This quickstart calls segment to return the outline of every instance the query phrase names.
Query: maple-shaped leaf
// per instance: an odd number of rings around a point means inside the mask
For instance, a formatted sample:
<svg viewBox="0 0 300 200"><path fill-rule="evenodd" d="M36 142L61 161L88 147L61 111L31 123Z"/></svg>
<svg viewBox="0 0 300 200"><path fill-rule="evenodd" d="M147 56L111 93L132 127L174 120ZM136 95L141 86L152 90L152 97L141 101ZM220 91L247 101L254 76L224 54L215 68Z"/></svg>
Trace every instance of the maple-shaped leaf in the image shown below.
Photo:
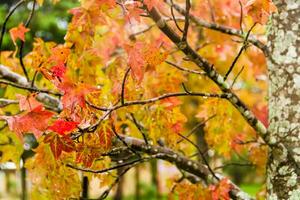
<svg viewBox="0 0 300 200"><path fill-rule="evenodd" d="M31 94L28 96L24 96L20 94L16 94L16 96L19 101L19 106L21 111L29 111L33 110L38 107L42 106L42 103L38 102L36 99L36 94Z"/></svg>
<svg viewBox="0 0 300 200"><path fill-rule="evenodd" d="M266 23L268 19L270 14L274 12L277 12L277 9L272 0L249 0L245 3L244 10L245 8L245 13L249 15L253 18L255 22L260 22L258 23L264 24Z"/></svg>
<svg viewBox="0 0 300 200"><path fill-rule="evenodd" d="M51 49L51 56L49 57L49 61L55 61L56 63L57 64L61 64L65 63L71 51L70 50L68 47L60 46L58 46Z"/></svg>
<svg viewBox="0 0 300 200"><path fill-rule="evenodd" d="M233 186L232 186L227 178L223 178L217 185L212 185L208 188L211 190L212 200L221 200L219 199L226 200L230 200L230 198L229 193Z"/></svg>
<svg viewBox="0 0 300 200"><path fill-rule="evenodd" d="M100 157L99 156L99 154L97 150L93 148L90 148L84 145L85 144L79 144L76 150L77 151L76 156L76 163L81 163L86 167L91 167L96 158Z"/></svg>
<svg viewBox="0 0 300 200"><path fill-rule="evenodd" d="M102 129L102 128L98 131L97 131L100 141L101 146L103 149L104 150L108 150L111 146L113 136L113 132L111 130L107 129Z"/></svg>
<svg viewBox="0 0 300 200"><path fill-rule="evenodd" d="M51 130L61 135L64 135L71 132L72 131L77 128L78 122L68 121L63 120L59 119L60 120L56 120L53 125L48 128L48 130Z"/></svg>
<svg viewBox="0 0 300 200"><path fill-rule="evenodd" d="M16 27L13 28L9 30L10 34L11 37L14 43L16 43L16 40L19 39L23 41L24 43L25 39L25 33L29 31L31 29L29 29L25 27L24 26L22 22L21 24L20 24Z"/></svg>
<svg viewBox="0 0 300 200"><path fill-rule="evenodd" d="M73 141L70 137L66 136L62 137L56 134L49 134L44 138L44 142L47 143L49 143L51 150L56 160L57 159L58 159L63 151L66 152L73 152L71 151L75 150L75 145Z"/></svg>
<svg viewBox="0 0 300 200"><path fill-rule="evenodd" d="M126 6L126 7L128 11L125 16L126 21L130 23L131 23L131 19L133 19L137 21L137 22L141 22L140 17L142 13L143 13L145 12L141 9L139 4L135 2L133 2L133 3Z"/></svg>
<svg viewBox="0 0 300 200"><path fill-rule="evenodd" d="M83 108L86 106L85 100L85 96L90 93L96 90L97 89L87 84L81 83L76 84L66 77L65 77L63 81L64 82L59 83L57 86L64 94L62 98L63 107L66 109L73 110L77 105Z"/></svg>
<svg viewBox="0 0 300 200"><path fill-rule="evenodd" d="M53 77L58 77L56 78L62 79L66 71L66 66L62 63L60 63L52 67L50 71L52 72Z"/></svg>
<svg viewBox="0 0 300 200"><path fill-rule="evenodd" d="M147 6L148 10L152 10L153 7L159 6L159 0L144 0L144 4Z"/></svg>
<svg viewBox="0 0 300 200"><path fill-rule="evenodd" d="M142 55L143 53L144 43L140 42L137 42L133 45L135 46L125 45L125 50L127 51L128 57L128 63L131 69L131 72L133 76L139 83L143 80L144 74L144 67L146 62L143 57Z"/></svg>
<svg viewBox="0 0 300 200"><path fill-rule="evenodd" d="M5 119L7 122L9 126L10 130L14 131L21 140L23 139L23 138L22 134L27 133L33 133L37 139L38 138L39 138L46 129L47 129L49 120L54 114L55 113L45 110L43 106L39 106L28 112L28 113L15 116L1 116L1 119Z"/></svg>
<svg viewBox="0 0 300 200"><path fill-rule="evenodd" d="M149 71L154 70L156 66L160 64L166 59L168 54L165 52L162 53L160 50L160 46L162 45L162 40L158 40L150 44L138 41L133 46L129 45L124 45L125 50L127 51L128 57L128 65L130 66L132 75L134 79L135 79L140 83L142 82L144 75L145 71Z"/></svg>

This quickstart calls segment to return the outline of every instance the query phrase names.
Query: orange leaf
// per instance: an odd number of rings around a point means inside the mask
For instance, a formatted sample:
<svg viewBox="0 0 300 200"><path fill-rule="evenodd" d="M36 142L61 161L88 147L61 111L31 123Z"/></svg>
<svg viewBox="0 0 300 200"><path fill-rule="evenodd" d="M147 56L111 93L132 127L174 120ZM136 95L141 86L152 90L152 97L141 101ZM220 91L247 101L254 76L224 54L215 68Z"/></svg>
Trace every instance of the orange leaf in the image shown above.
<svg viewBox="0 0 300 200"><path fill-rule="evenodd" d="M266 23L270 14L274 12L277 12L277 9L272 0L248 0L245 5L245 7L244 7L247 14L251 16L254 20L254 21L264 24Z"/></svg>
<svg viewBox="0 0 300 200"><path fill-rule="evenodd" d="M25 39L25 33L29 31L31 29L29 29L25 27L24 27L23 23L22 23L17 26L19 27L15 27L9 30L10 34L10 35L14 43L16 43L16 39L19 39L23 41L24 43Z"/></svg>
<svg viewBox="0 0 300 200"><path fill-rule="evenodd" d="M232 188L232 186L227 178L223 178L217 185L212 185L211 184L210 189L212 193L212 199L215 200L230 200L230 198L229 193Z"/></svg>
<svg viewBox="0 0 300 200"><path fill-rule="evenodd" d="M53 115L55 114L51 112L46 110L41 106L39 106L24 115L10 116L2 116L1 118L6 120L9 126L10 130L14 131L19 137L21 139L23 138L21 134L28 133L33 133L37 139L38 139L47 128L48 126L48 122Z"/></svg>
<svg viewBox="0 0 300 200"><path fill-rule="evenodd" d="M140 84L143 79L144 75L144 67L146 62L145 61L143 58L142 54L143 54L144 43L140 42L136 42L134 46L126 45L125 48L127 52L128 56L128 63L131 69L132 76L133 76Z"/></svg>

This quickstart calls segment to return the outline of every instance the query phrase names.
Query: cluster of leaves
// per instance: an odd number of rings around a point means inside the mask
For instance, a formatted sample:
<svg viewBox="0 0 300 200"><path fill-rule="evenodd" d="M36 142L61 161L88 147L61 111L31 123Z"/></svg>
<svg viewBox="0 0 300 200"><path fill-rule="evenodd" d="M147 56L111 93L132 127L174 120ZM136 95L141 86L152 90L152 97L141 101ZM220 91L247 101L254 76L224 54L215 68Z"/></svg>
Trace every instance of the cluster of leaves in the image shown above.
<svg viewBox="0 0 300 200"><path fill-rule="evenodd" d="M210 160L219 159L225 162L235 155L245 157L260 169L264 168L266 156L266 149L255 132L241 116L239 111L224 99L216 99L193 97L180 97L176 96L154 100L153 98L164 95L188 90L212 93L220 93L219 89L206 76L184 72L164 61L175 63L188 70L198 70L153 23L147 16L147 10L157 9L172 20L171 8L166 2L158 0L130 1L100 0L82 0L80 7L69 10L73 17L68 26L64 44L44 41L40 38L36 38L31 52L23 58L32 88L44 88L48 93L59 97L63 106L54 105L46 106L36 100L39 94L18 89L8 84L3 85L3 98L18 100L19 105L12 105L2 108L2 119L6 121L10 130L18 136L19 140L5 128L1 131L0 138L5 134L5 140L12 137L18 152L25 134L32 132L40 144L35 150L35 156L27 161L26 165L30 172L34 185L38 185L33 191L32 196L38 199L42 196L49 196L54 198L78 197L80 192L79 178L75 171L67 167L69 163L98 170L110 166L111 160L101 156L111 150L116 133L143 138L142 132L146 133L146 137L155 144L159 141L163 141L164 145L183 152L187 155L194 153L196 149L186 141L180 142L181 136L190 133L190 124L205 122L205 140L209 147L217 152ZM193 1L191 13L200 19L235 29L249 30L256 22L260 23L252 31L262 40L267 16L276 9L270 0L216 1L218 0L204 1ZM264 54L254 46L250 46L240 56L233 71L228 78L228 82L233 84L232 89L258 117L267 125L267 114L265 97L267 86ZM211 62L219 73L225 75L243 44L236 37L191 24L188 33L188 42L204 58ZM202 185L180 184L177 188L180 199L192 195L189 199L229 199L230 184L224 178L216 185L206 186ZM1 64L8 66L15 72L23 74L22 68L17 57L18 49L14 52L1 52ZM13 43L17 46L18 40L25 41L25 34L30 30L22 24L9 30ZM170 20L170 26L179 34L178 26L184 26L179 12L172 16L179 19L175 23ZM13 160L17 162L16 158L10 158L1 156L1 161ZM100 177L109 181L112 176L107 175ZM173 1L181 5L185 1ZM41 7L44 1L37 0ZM8 151L0 147L0 151ZM240 74L242 66L244 71ZM71 190L69 185L74 185ZM15 113L10 111L19 110Z"/></svg>

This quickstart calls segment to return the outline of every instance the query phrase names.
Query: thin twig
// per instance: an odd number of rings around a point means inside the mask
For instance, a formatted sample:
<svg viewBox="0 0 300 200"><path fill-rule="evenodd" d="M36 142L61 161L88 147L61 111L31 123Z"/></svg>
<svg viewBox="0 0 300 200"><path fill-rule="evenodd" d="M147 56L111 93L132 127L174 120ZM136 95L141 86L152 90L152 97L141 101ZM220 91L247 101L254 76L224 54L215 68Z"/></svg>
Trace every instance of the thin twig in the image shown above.
<svg viewBox="0 0 300 200"><path fill-rule="evenodd" d="M141 158L130 161L123 163L107 168L99 170L95 170L87 168L84 168L76 166L70 164L66 164L66 166L71 168L77 170L85 172L96 173L103 173L107 172L121 168L138 163L144 162L150 160L148 159L152 159L152 157L148 157L144 158Z"/></svg>
<svg viewBox="0 0 300 200"><path fill-rule="evenodd" d="M201 156L201 157L205 164L208 168L208 169L215 179L216 178L218 181L219 179L215 174L213 170L211 168L203 153L197 144L196 144L191 140L183 135L179 133L176 133L185 140L187 141L195 147L198 151Z"/></svg>
<svg viewBox="0 0 300 200"><path fill-rule="evenodd" d="M0 108L13 104L18 104L19 102L20 101L7 99L0 98Z"/></svg>
<svg viewBox="0 0 300 200"><path fill-rule="evenodd" d="M243 6L240 0L239 0L240 8L240 28L242 35L244 33L242 25L243 25Z"/></svg>
<svg viewBox="0 0 300 200"><path fill-rule="evenodd" d="M226 81L226 80L233 69L238 60L242 53L248 46L248 39L250 35L251 32L256 25L256 23L254 23L254 24L250 29L247 34L243 43L243 45L239 51L237 56L236 56L229 69L225 75L224 77L224 81Z"/></svg>
<svg viewBox="0 0 300 200"><path fill-rule="evenodd" d="M0 60L1 58L1 50L3 39L5 33L6 27L6 25L9 19L18 7L24 3L25 1L26 0L21 0L13 6L10 10L8 14L6 16L4 20L4 22L2 26L0 40ZM1 64L1 59L0 62Z"/></svg>
<svg viewBox="0 0 300 200"><path fill-rule="evenodd" d="M187 41L188 30L189 28L189 24L190 18L189 20L190 15L189 15L191 7L191 5L190 0L186 0L186 6L185 19L185 23L183 32L182 41L185 42Z"/></svg>
<svg viewBox="0 0 300 200"><path fill-rule="evenodd" d="M126 71L123 78L122 84L121 99L121 104L124 105L124 100L125 92L125 88L126 80L131 68L129 67Z"/></svg>
<svg viewBox="0 0 300 200"><path fill-rule="evenodd" d="M18 84L4 80L0 80L0 84L4 84L9 85L13 87L15 87L21 89L27 90L33 92L43 93L50 94L57 96L62 96L62 94L61 93L57 93L47 90L39 89L34 87L30 87Z"/></svg>
<svg viewBox="0 0 300 200"><path fill-rule="evenodd" d="M120 137L120 136L117 132L115 128L114 124L112 124L112 130L114 134L124 145L125 146L131 151L133 151L131 152L137 155L137 156L141 158L141 155L127 144L125 140L124 141L122 137Z"/></svg>
<svg viewBox="0 0 300 200"><path fill-rule="evenodd" d="M171 14L174 22L176 26L180 32L184 32L183 31L178 24L175 16L174 11L173 4L174 6L173 0L169 0L171 1L171 5L170 10L171 8Z"/></svg>
<svg viewBox="0 0 300 200"><path fill-rule="evenodd" d="M233 87L236 81L240 75L243 71L244 70L244 66L242 66L241 70L240 70L234 79L230 87L230 88L234 88Z"/></svg>
<svg viewBox="0 0 300 200"><path fill-rule="evenodd" d="M215 14L214 9L210 0L206 0L208 1L208 3L210 10L211 18L212 22L216 23L214 22L216 22L215 18Z"/></svg>
<svg viewBox="0 0 300 200"><path fill-rule="evenodd" d="M188 137L187 138L189 137L198 129L206 124L209 120L213 119L216 115L213 115L211 116L205 120L200 123L199 123L195 126L194 126L190 132L184 137ZM177 143L178 144L182 142L183 141L185 140L182 138L178 140Z"/></svg>
<svg viewBox="0 0 300 200"><path fill-rule="evenodd" d="M227 163L225 164L214 168L214 170L216 170L230 166L242 166L253 167L255 166L251 163Z"/></svg>
<svg viewBox="0 0 300 200"><path fill-rule="evenodd" d="M184 71L190 73L201 75L206 75L206 73L204 72L202 72L195 70L185 68L178 65L169 61L165 61L166 63L182 71Z"/></svg>
<svg viewBox="0 0 300 200"><path fill-rule="evenodd" d="M125 175L132 167L140 163L134 163L136 164L129 166L131 167L128 167L121 172L114 181L109 187L109 188L104 191L100 196L101 197L97 198L98 200L102 200L106 199L109 194L115 185L120 181L121 177Z"/></svg>
<svg viewBox="0 0 300 200"><path fill-rule="evenodd" d="M28 82L30 81L29 77L24 64L23 59L23 50L25 42L21 40L19 54L19 58L20 64L22 68L24 74ZM36 0L33 0L32 10L31 11L29 15L25 24L25 26L27 29L29 25L34 14L36 4Z"/></svg>
<svg viewBox="0 0 300 200"><path fill-rule="evenodd" d="M135 125L138 129L140 133L141 133L146 144L147 145L149 145L147 138L142 129L140 123L139 125L133 113L130 113L130 114Z"/></svg>

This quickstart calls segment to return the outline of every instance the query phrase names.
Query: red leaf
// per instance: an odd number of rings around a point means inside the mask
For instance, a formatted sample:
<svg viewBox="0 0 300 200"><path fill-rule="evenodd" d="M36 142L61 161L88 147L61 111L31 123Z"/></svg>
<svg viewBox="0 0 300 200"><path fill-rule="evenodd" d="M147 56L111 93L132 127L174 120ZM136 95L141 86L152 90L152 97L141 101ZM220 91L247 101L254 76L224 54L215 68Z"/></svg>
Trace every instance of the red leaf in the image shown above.
<svg viewBox="0 0 300 200"><path fill-rule="evenodd" d="M64 64L62 63L60 63L56 65L51 68L51 71L54 77L58 77L58 78L62 79L66 71L66 68Z"/></svg>
<svg viewBox="0 0 300 200"><path fill-rule="evenodd" d="M56 134L49 134L45 137L44 141L45 143L49 143L50 145L51 150L56 160L57 159L58 159L63 151L67 152L71 152L75 149L75 145L73 141L73 140L68 137L62 137Z"/></svg>
<svg viewBox="0 0 300 200"><path fill-rule="evenodd" d="M76 84L70 81L69 79L65 78L63 82L58 85L58 88L64 92L64 94L62 98L62 102L65 109L73 110L77 105L83 108L85 108L86 105L85 100L85 96L91 92L96 90L95 88L90 86L86 84L80 83L81 84Z"/></svg>
<svg viewBox="0 0 300 200"><path fill-rule="evenodd" d="M268 108L265 104L264 106L255 106L253 110L254 114L265 126L266 127L268 127L269 126L268 121Z"/></svg>
<svg viewBox="0 0 300 200"><path fill-rule="evenodd" d="M61 135L65 135L65 134L70 132L74 130L74 129L78 127L76 126L80 123L77 122L69 121L60 120L56 120L53 125L49 127L49 130L51 130Z"/></svg>
<svg viewBox="0 0 300 200"><path fill-rule="evenodd" d="M31 29L29 29L25 27L24 27L23 23L22 23L17 26L19 27L15 27L9 30L10 34L10 35L14 43L15 43L17 39L19 39L23 41L24 43L25 39L25 33L29 31Z"/></svg>
<svg viewBox="0 0 300 200"><path fill-rule="evenodd" d="M2 116L1 118L6 120L8 123L10 130L14 131L19 137L21 139L23 138L21 134L28 133L33 133L37 139L38 139L47 128L48 126L48 122L50 118L55 114L51 112L46 110L41 106L36 107L36 108L29 112L24 115L10 116Z"/></svg>

